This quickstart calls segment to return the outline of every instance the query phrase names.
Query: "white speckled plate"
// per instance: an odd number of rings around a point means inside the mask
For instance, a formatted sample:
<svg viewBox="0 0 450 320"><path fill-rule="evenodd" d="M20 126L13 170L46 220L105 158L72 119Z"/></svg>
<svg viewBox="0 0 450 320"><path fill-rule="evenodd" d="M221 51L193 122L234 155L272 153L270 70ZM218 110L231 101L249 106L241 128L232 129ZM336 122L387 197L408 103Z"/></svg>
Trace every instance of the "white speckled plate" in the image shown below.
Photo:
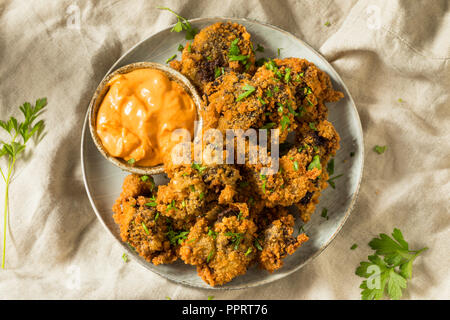
<svg viewBox="0 0 450 320"><path fill-rule="evenodd" d="M306 233L310 236L310 240L292 255L286 258L281 269L271 274L255 266L250 268L246 274L221 287L214 289L236 289L252 287L268 283L284 277L298 270L324 250L337 234L347 219L355 203L362 175L363 165L363 136L359 117L356 108L349 92L342 80L330 64L319 54L306 44L289 33L273 26L243 19L203 18L191 20L192 25L200 29L217 21L231 21L243 24L251 35L254 44L262 44L265 48L264 57L276 57L277 48L282 48L281 57L296 57L305 58L314 63L331 77L334 87L345 94L345 98L338 102L329 104L329 120L333 123L341 137L341 147L335 158L335 174L344 174L336 182L337 189L327 188L323 193L316 211L311 220L305 227ZM181 260L171 265L155 266L145 261L129 249L120 239L119 230L113 220L111 208L115 200L119 196L123 179L127 174L106 160L95 147L90 134L86 116L82 134L81 151L82 168L86 190L96 215L105 227L132 257L149 270L178 283L196 287L211 288L198 277L194 266L184 265ZM184 34L170 32L170 27L151 36L134 46L115 63L108 73L120 67L134 62L147 61L163 63L176 52L179 44L185 44ZM328 209L329 220L322 218L320 212L324 206ZM167 182L162 174L154 178L158 184ZM354 156L350 157L350 152L354 152Z"/></svg>

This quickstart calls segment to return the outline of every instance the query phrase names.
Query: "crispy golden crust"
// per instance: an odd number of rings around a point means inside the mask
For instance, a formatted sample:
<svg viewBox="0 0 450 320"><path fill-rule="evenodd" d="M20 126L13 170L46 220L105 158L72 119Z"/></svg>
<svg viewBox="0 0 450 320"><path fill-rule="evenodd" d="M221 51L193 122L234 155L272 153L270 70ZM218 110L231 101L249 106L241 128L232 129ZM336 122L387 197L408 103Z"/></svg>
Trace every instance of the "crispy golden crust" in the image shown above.
<svg viewBox="0 0 450 320"><path fill-rule="evenodd" d="M239 129L246 130L253 127L258 127L264 112L261 102L256 98L261 95L260 89L258 89L247 97L239 100L239 96L245 92L246 86L251 86L255 88L255 84L251 80L250 75L227 72L214 81L205 86L205 90L203 108L201 112L204 123L204 129L218 128L224 134L226 129Z"/></svg>
<svg viewBox="0 0 450 320"><path fill-rule="evenodd" d="M258 255L258 259L262 268L266 269L267 271L272 272L280 268L283 264L283 260L288 254L292 255L301 245L309 239L305 234L300 234L295 238L291 235L293 234L294 218L292 215L287 215L272 222L263 232L262 249Z"/></svg>
<svg viewBox="0 0 450 320"><path fill-rule="evenodd" d="M125 179L121 196L119 197L113 207L113 218L119 226L122 240L131 246L143 257L148 261L156 265L164 263L171 263L177 259L176 252L176 248L172 246L166 234L168 230L166 221L158 218L159 213L155 208L146 204L154 202L152 192L154 185L152 178L148 177L146 182L142 181L138 175L129 175Z"/></svg>
<svg viewBox="0 0 450 320"><path fill-rule="evenodd" d="M257 227L250 219L233 215L221 217L213 226L209 226L206 219L199 219L194 227L190 231L189 236L180 249L180 257L185 263L197 266L197 270L200 277L206 282L212 286L221 285L230 281L237 276L245 273L248 267L256 256L256 249L254 245Z"/></svg>
<svg viewBox="0 0 450 320"><path fill-rule="evenodd" d="M177 61L172 61L171 66L180 71L192 81L202 93L206 84L212 81L216 78L216 72L222 73L222 68L240 73L248 72L253 74L254 68L255 58L252 45L250 38L250 34L246 31L245 27L236 23L226 23L218 22L203 29L196 35L193 42L186 45L182 53L182 58L181 63ZM247 56L246 60L234 61L230 57L230 50L231 44L237 39L239 39L237 45L239 49L237 56Z"/></svg>
<svg viewBox="0 0 450 320"><path fill-rule="evenodd" d="M302 121L311 122L326 119L328 112L325 102L334 102L339 100L343 97L342 93L333 89L329 76L324 72L319 69L312 63L304 59L294 58L287 58L283 59L273 59L282 74L285 74L288 68L290 71L290 78L289 85L295 97L296 103L302 115Z"/></svg>

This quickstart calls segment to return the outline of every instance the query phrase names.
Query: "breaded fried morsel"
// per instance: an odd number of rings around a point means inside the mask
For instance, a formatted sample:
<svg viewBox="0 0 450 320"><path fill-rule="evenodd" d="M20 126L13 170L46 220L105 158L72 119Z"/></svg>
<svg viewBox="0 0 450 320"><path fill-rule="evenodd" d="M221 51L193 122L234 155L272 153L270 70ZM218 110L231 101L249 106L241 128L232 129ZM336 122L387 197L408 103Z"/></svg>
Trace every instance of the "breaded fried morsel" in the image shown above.
<svg viewBox="0 0 450 320"><path fill-rule="evenodd" d="M226 129L239 129L246 130L253 127L259 127L264 108L261 102L257 98L258 92L249 75L231 72L227 72L214 81L206 85L204 97L204 105L201 113L204 123L203 122L204 129L216 128L224 133ZM247 96L244 96L246 92L251 93Z"/></svg>
<svg viewBox="0 0 450 320"><path fill-rule="evenodd" d="M114 218L115 222L119 225L121 238L137 251L144 258L155 265L174 262L177 258L176 253L176 248L170 244L170 240L166 234L169 230L166 219L159 218L159 213L154 206L154 190L155 186L152 178L148 176L144 179L137 175L132 174L126 177L124 181L122 193L113 206Z"/></svg>
<svg viewBox="0 0 450 320"><path fill-rule="evenodd" d="M193 228L191 228L188 238L184 241L180 251L180 257L185 263L197 266L197 271L200 277L211 286L221 285L230 281L234 278L239 275L245 274L249 265L256 256L256 249L254 245L254 241L257 229L255 224L250 220L241 216L232 215L223 217L216 222L210 227L206 219L199 219Z"/></svg>
<svg viewBox="0 0 450 320"><path fill-rule="evenodd" d="M295 97L301 118L306 122L317 121L326 119L328 112L325 102L334 102L339 100L343 97L342 93L333 89L330 78L326 73L319 69L312 63L305 59L295 58L287 58L283 59L273 59L277 71L284 75L284 79L289 85Z"/></svg>
<svg viewBox="0 0 450 320"><path fill-rule="evenodd" d="M220 204L231 203L236 192L237 181L241 178L239 170L230 165L214 165L192 164L173 167L167 171L168 175L171 179L168 185L160 186L157 195L158 210L165 216L178 220L191 221L196 218L203 217L208 207L208 203L214 202Z"/></svg>
<svg viewBox="0 0 450 320"><path fill-rule="evenodd" d="M288 254L292 255L296 249L309 239L307 235L303 233L294 238L292 235L293 234L294 218L292 215L288 215L274 221L264 230L262 244L262 250L258 255L258 259L262 267L270 272L272 272L280 268L283 264L283 260Z"/></svg>
<svg viewBox="0 0 450 320"><path fill-rule="evenodd" d="M219 22L202 29L195 37L192 43L187 44L182 53L181 63L177 61L172 61L171 66L179 71L189 78L197 87L202 93L206 84L212 81L225 71L228 70L240 73L248 72L253 74L255 60L250 35L242 25L229 22L225 23Z"/></svg>

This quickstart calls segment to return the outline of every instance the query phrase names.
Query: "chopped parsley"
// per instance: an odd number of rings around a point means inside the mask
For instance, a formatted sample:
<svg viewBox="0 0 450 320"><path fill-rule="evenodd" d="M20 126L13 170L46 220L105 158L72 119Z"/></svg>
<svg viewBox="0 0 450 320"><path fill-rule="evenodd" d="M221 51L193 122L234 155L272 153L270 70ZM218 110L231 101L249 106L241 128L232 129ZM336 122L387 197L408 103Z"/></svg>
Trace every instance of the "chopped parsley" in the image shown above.
<svg viewBox="0 0 450 320"><path fill-rule="evenodd" d="M358 246L356 243L352 245L350 249L353 250L355 250Z"/></svg>
<svg viewBox="0 0 450 320"><path fill-rule="evenodd" d="M281 49L284 49L282 48L278 48L277 51L277 57L279 58L281 53Z"/></svg>
<svg viewBox="0 0 450 320"><path fill-rule="evenodd" d="M380 146L376 145L373 149L376 153L381 154L382 154L386 151L387 147L388 146Z"/></svg>
<svg viewBox="0 0 450 320"><path fill-rule="evenodd" d="M187 237L189 233L189 231L182 231L178 232L174 231L170 226L170 230L166 233L168 237L170 242L172 245L181 244Z"/></svg>
<svg viewBox="0 0 450 320"><path fill-rule="evenodd" d="M275 123L273 122L269 122L271 123L267 123L260 128L263 129L270 129L274 127L275 125Z"/></svg>
<svg viewBox="0 0 450 320"><path fill-rule="evenodd" d="M175 205L175 200L172 200L170 204L167 206L166 211L173 210L178 210L178 209Z"/></svg>
<svg viewBox="0 0 450 320"><path fill-rule="evenodd" d="M128 259L128 257L126 253L123 253L122 258L122 259L126 264L129 260Z"/></svg>
<svg viewBox="0 0 450 320"><path fill-rule="evenodd" d="M257 44L257 47L255 51L258 52L264 52L264 47L259 44Z"/></svg>
<svg viewBox="0 0 450 320"><path fill-rule="evenodd" d="M137 161L133 158L132 158L127 161L129 165L130 163L131 165L135 163Z"/></svg>
<svg viewBox="0 0 450 320"><path fill-rule="evenodd" d="M212 258L215 253L215 250L211 250L207 257L207 262L208 264L211 258Z"/></svg>
<svg viewBox="0 0 450 320"><path fill-rule="evenodd" d="M224 68L222 67L216 67L215 70L215 78L217 78L222 75L224 74Z"/></svg>
<svg viewBox="0 0 450 320"><path fill-rule="evenodd" d="M330 176L334 174L334 158L333 158L328 162L327 167L327 171Z"/></svg>
<svg viewBox="0 0 450 320"><path fill-rule="evenodd" d="M321 217L322 217L328 220L328 217L327 213L328 215L328 210L327 208L323 208L322 210Z"/></svg>
<svg viewBox="0 0 450 320"><path fill-rule="evenodd" d="M145 223L143 222L142 221L142 226L144 230L147 235L150 235L150 233Z"/></svg>
<svg viewBox="0 0 450 320"><path fill-rule="evenodd" d="M145 182L150 178L146 175L140 177L141 181Z"/></svg>
<svg viewBox="0 0 450 320"><path fill-rule="evenodd" d="M248 84L245 84L243 87L244 92L240 94L236 100L236 102L237 102L247 97L253 93L256 89L256 88Z"/></svg>
<svg viewBox="0 0 450 320"><path fill-rule="evenodd" d="M284 115L281 120L282 130L285 130L288 126L290 123L289 117L285 115Z"/></svg>
<svg viewBox="0 0 450 320"><path fill-rule="evenodd" d="M319 169L317 170L322 170L322 165L321 167L320 159L319 155L315 155L313 158L313 161L309 164L308 169L309 170L313 170L315 168Z"/></svg>
<svg viewBox="0 0 450 320"><path fill-rule="evenodd" d="M354 157L355 156L355 152L350 152L350 157Z"/></svg>
<svg viewBox="0 0 450 320"><path fill-rule="evenodd" d="M218 232L213 231L210 226L207 234L207 235L213 238L213 239L217 239L216 238L218 234Z"/></svg>
<svg viewBox="0 0 450 320"><path fill-rule="evenodd" d="M182 50L183 52L184 46L181 44L180 43L177 49L177 50L181 52Z"/></svg>
<svg viewBox="0 0 450 320"><path fill-rule="evenodd" d="M287 84L288 84L291 78L291 70L290 68L286 68L285 71L286 72L285 75L284 79Z"/></svg>
<svg viewBox="0 0 450 320"><path fill-rule="evenodd" d="M258 239L255 239L254 244L257 249L261 251L263 250L263 249Z"/></svg>
<svg viewBox="0 0 450 320"><path fill-rule="evenodd" d="M327 181L332 188L335 189L335 184L334 180L335 180L341 177L342 175L343 177L343 174L339 174L341 175L338 175L327 180Z"/></svg>
<svg viewBox="0 0 450 320"><path fill-rule="evenodd" d="M249 247L245 254L245 256L247 256L252 252L252 248L250 247Z"/></svg>
<svg viewBox="0 0 450 320"><path fill-rule="evenodd" d="M231 241L234 246L234 249L237 250L238 250L240 244L244 234L240 233L227 232L226 234L225 232L225 236L231 237Z"/></svg>
<svg viewBox="0 0 450 320"><path fill-rule="evenodd" d="M177 54L176 53L168 59L167 58L166 63L168 63L177 57Z"/></svg>
<svg viewBox="0 0 450 320"><path fill-rule="evenodd" d="M315 131L318 131L316 127L316 123L314 122L310 122L309 125L310 128Z"/></svg>
<svg viewBox="0 0 450 320"><path fill-rule="evenodd" d="M328 20L324 25L328 27L332 26L331 25L331 24Z"/></svg>
<svg viewBox="0 0 450 320"><path fill-rule="evenodd" d="M192 163L191 165L191 169L192 168L196 170L200 173L201 173L208 167L202 166L200 164L196 163Z"/></svg>

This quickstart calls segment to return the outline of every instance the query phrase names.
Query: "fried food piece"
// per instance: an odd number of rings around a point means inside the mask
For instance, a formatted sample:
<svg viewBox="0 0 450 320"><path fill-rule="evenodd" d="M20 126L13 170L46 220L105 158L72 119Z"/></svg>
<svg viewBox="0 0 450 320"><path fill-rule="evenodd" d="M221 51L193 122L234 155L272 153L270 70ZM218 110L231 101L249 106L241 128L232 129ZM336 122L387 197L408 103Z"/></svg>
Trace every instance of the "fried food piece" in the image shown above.
<svg viewBox="0 0 450 320"><path fill-rule="evenodd" d="M246 273L248 267L256 256L256 249L254 246L254 241L257 229L255 224L249 219L236 216L236 208L232 206L230 210L210 227L208 221L203 218L198 220L196 224L191 229L188 237L180 249L180 257L185 263L197 266L197 271L200 277L211 286L221 285L230 281L237 276Z"/></svg>
<svg viewBox="0 0 450 320"><path fill-rule="evenodd" d="M263 234L262 249L258 256L258 261L263 268L270 272L272 272L282 267L284 258L288 255L292 255L301 245L309 239L306 234L299 234L296 239L291 235L293 234L294 218L292 215L288 215L274 221L265 229Z"/></svg>
<svg viewBox="0 0 450 320"><path fill-rule="evenodd" d="M302 143L299 148L307 150L313 148L315 155L319 157L321 167L325 168L330 158L334 156L339 147L339 143L340 137L331 123L326 120L323 120L313 127L317 130L312 130L309 125L304 124L299 130L301 136L303 136ZM297 203L295 205L299 211L300 217L304 222L308 222L318 203L321 192L329 185L327 181L329 177L326 170L322 170L322 173L318 179L310 182L307 188L308 190L302 199Z"/></svg>
<svg viewBox="0 0 450 320"><path fill-rule="evenodd" d="M273 60L264 64L264 66L260 67L252 78L253 82L258 86L262 94L259 98L260 102L263 102L262 108L264 108L264 112L262 116L262 128L273 129L280 129L279 140L281 144L286 140L288 133L297 128L296 112L297 108L296 100L290 86L284 80L279 78L281 74L275 66Z"/></svg>
<svg viewBox="0 0 450 320"><path fill-rule="evenodd" d="M166 172L171 179L168 185L160 186L157 195L158 210L165 216L169 217L176 220L193 221L197 218L205 216L205 213L212 214L208 211L212 209L211 203L220 204L225 204L233 202L233 198L236 193L236 187L238 182L241 178L239 170L230 165L223 164L219 165L213 165L194 164L190 165L166 166Z"/></svg>
<svg viewBox="0 0 450 320"><path fill-rule="evenodd" d="M259 127L264 108L256 96L261 96L261 90L256 88L249 75L231 72L227 72L214 81L205 86L204 105L201 114L204 122L203 125L204 129L216 128L224 134L226 129L239 129L246 130L253 127ZM246 92L252 92L247 96L242 96Z"/></svg>
<svg viewBox="0 0 450 320"><path fill-rule="evenodd" d="M239 73L253 73L254 69L255 57L253 51L253 47L250 39L250 35L242 25L229 22L225 23L219 22L202 29L195 37L193 42L186 45L182 53L182 58L181 63L177 61L172 61L171 66L179 71L190 79L202 93L206 84L213 81L219 75L223 73L225 69Z"/></svg>
<svg viewBox="0 0 450 320"><path fill-rule="evenodd" d="M272 208L276 206L289 206L298 203L310 204L310 200L315 192L323 189L323 183L319 183L319 176L326 175L326 165L330 157L334 155L339 145L339 137L333 126L327 120L320 122L312 129L306 124L302 125L299 135L299 141L283 156L279 160L279 169L277 173L270 175L264 175L260 173L264 166L260 164L253 165L245 164L246 172L244 180L247 179L254 187L259 196L264 202L265 206Z"/></svg>
<svg viewBox="0 0 450 320"><path fill-rule="evenodd" d="M166 221L158 217L159 213L155 208L149 204L154 203L154 183L152 178L147 176L144 182L140 176L133 174L126 177L123 184L122 193L113 206L114 218L115 222L119 225L121 238L131 246L143 257L148 261L156 265L164 263L172 263L177 259L175 247L171 245L170 241L166 234L169 230Z"/></svg>
<svg viewBox="0 0 450 320"><path fill-rule="evenodd" d="M302 199L308 190L309 182L317 179L322 172L322 168L316 168L308 169L309 164L313 161L313 157L312 153L306 151L300 151L294 146L288 153L279 159L279 171L271 175L264 175L260 173L263 166L260 164L246 166L249 170L247 177L267 207L284 206L289 206L298 202Z"/></svg>
<svg viewBox="0 0 450 320"><path fill-rule="evenodd" d="M274 59L275 67L278 72L283 76L283 80L288 83L294 95L299 110L299 114L302 120L308 122L323 120L327 118L328 110L324 103L337 101L343 98L343 93L334 90L332 86L330 78L326 73L319 69L312 63L305 59L293 58L286 58L284 59Z"/></svg>

